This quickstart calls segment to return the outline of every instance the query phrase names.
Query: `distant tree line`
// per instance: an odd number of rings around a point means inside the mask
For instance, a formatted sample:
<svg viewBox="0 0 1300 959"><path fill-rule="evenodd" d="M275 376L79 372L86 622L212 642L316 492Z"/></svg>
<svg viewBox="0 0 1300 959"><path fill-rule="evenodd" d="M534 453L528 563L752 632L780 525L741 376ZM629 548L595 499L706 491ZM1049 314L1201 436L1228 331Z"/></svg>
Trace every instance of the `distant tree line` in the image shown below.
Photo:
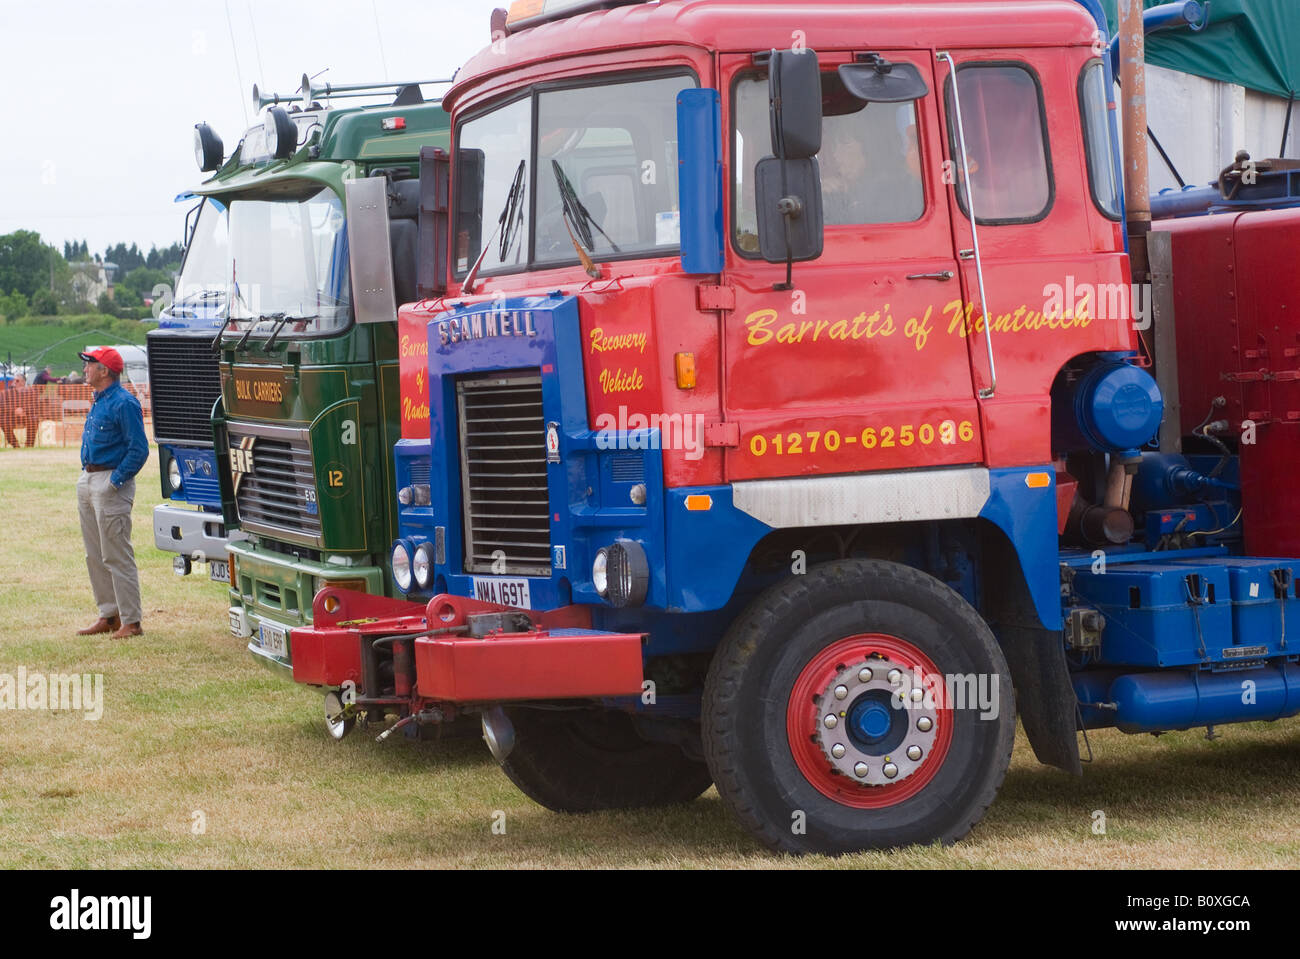
<svg viewBox="0 0 1300 959"><path fill-rule="evenodd" d="M173 285L184 252L178 242L162 248L153 245L146 254L135 244L116 243L100 254L91 254L86 241L64 241L62 253L53 245L44 243L37 232L20 230L0 237L0 316L6 321L29 315L79 314L94 310L108 315L137 319L149 317L150 309L144 304L156 287ZM107 262L116 265L112 297L98 284L99 268Z"/></svg>

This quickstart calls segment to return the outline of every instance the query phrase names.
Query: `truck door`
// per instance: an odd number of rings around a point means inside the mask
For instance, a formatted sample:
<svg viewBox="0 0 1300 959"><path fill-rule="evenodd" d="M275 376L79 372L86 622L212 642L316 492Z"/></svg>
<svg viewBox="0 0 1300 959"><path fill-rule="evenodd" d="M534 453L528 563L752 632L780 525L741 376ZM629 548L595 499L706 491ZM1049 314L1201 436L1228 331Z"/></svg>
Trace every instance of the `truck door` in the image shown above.
<svg viewBox="0 0 1300 959"><path fill-rule="evenodd" d="M794 266L793 289L773 289L785 281L785 267L758 258L753 172L756 161L771 154L766 69L739 55L728 64L727 123L732 135L730 233L726 281L735 289L736 306L729 319L724 354L725 418L740 425L739 443L727 454L727 480L974 464L983 458L971 367L964 338L945 333L945 317L962 297L948 204L942 180L943 147L931 53L910 51L875 51L890 61L915 63L931 88L923 99L900 104L866 103L847 94L835 66L854 61L851 51L818 51L823 84L824 134L820 156L826 226L823 256Z"/></svg>
<svg viewBox="0 0 1300 959"><path fill-rule="evenodd" d="M1088 50L1043 48L1030 50L963 50L952 53L958 69L962 128L958 129L950 62L939 53L936 70L945 125L947 197L959 259L962 305L941 315L937 325L945 336L966 342L980 401L989 466L1043 465L1052 459L1050 393L1054 376L1069 359L1095 349L1131 349L1133 344L1131 291L1126 256L1120 251L1118 181L1109 176L1109 142L1091 110L1093 133L1089 138L1080 117L1102 65ZM991 320L994 385L980 287L981 272ZM980 252L978 270L966 180L973 195ZM966 154L965 171L958 161L963 134Z"/></svg>

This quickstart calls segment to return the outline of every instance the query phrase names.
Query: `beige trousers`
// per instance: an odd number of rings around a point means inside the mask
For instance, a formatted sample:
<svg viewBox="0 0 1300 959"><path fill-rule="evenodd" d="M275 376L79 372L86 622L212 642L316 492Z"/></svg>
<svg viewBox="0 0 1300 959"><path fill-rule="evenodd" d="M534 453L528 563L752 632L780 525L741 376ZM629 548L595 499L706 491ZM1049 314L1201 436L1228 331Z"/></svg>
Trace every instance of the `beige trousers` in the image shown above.
<svg viewBox="0 0 1300 959"><path fill-rule="evenodd" d="M111 470L91 473L82 471L77 486L77 498L88 572L94 599L102 618L119 617L123 623L139 623L142 617L139 581L131 539L132 521L131 514L135 490L135 479L129 480L118 490L110 482Z"/></svg>

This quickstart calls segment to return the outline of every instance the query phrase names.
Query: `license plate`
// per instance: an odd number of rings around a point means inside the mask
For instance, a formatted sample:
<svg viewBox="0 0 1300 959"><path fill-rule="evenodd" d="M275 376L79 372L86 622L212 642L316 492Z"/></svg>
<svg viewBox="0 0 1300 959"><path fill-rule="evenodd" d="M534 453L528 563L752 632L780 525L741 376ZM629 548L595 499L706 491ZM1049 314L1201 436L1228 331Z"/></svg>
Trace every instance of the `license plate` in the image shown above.
<svg viewBox="0 0 1300 959"><path fill-rule="evenodd" d="M287 657L288 653L287 637L288 633L287 628L264 620L259 626L258 637L258 645L265 651L279 657Z"/></svg>
<svg viewBox="0 0 1300 959"><path fill-rule="evenodd" d="M229 570L227 561L221 561L213 560L209 562L209 572L210 580L214 581L229 582Z"/></svg>
<svg viewBox="0 0 1300 959"><path fill-rule="evenodd" d="M524 609L531 609L531 605L528 580L521 578L491 578L473 577L474 599Z"/></svg>

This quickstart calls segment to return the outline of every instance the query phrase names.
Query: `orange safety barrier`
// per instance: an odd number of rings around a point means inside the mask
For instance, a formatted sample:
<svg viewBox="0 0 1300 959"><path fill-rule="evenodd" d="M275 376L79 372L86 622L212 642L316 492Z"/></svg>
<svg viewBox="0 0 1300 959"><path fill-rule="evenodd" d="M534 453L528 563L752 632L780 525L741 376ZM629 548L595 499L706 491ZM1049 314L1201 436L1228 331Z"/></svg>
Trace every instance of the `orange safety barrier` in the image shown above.
<svg viewBox="0 0 1300 959"><path fill-rule="evenodd" d="M47 384L36 386L15 386L11 382L0 385L0 447L46 447L79 446L83 428L93 400L93 390L85 384ZM148 385L122 384L140 401L144 414L146 435L152 437L150 393Z"/></svg>

